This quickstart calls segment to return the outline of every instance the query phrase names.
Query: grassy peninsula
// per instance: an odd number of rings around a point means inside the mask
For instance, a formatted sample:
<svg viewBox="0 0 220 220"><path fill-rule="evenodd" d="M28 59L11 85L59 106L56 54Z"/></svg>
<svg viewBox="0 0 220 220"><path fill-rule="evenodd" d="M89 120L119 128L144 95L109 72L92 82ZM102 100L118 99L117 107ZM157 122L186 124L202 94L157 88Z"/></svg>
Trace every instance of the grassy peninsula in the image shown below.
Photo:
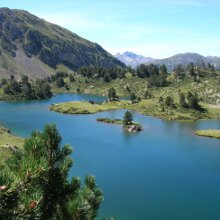
<svg viewBox="0 0 220 220"><path fill-rule="evenodd" d="M70 102L55 104L51 105L50 110L61 113L74 114L92 114L104 111L114 110L121 109L126 109L136 111L142 114L152 116L159 117L164 119L173 120L190 120L188 121L203 119L216 119L220 118L220 109L214 108L208 105L203 103L201 104L204 109L202 112L192 109L186 109L179 107L173 108L169 107L163 108L156 98L152 99L142 100L140 102L132 104L129 100L122 100L118 102L109 102L101 104L91 104L90 102L82 101L83 102L77 101Z"/></svg>
<svg viewBox="0 0 220 220"><path fill-rule="evenodd" d="M213 138L217 138L220 139L220 130L199 130L195 132L196 135L201 136Z"/></svg>
<svg viewBox="0 0 220 220"><path fill-rule="evenodd" d="M61 113L72 114L92 114L100 112L114 110L119 109L119 108L116 103L97 104L93 104L89 102L83 101L72 101L74 102L69 102L57 104L52 104L50 108L50 110Z"/></svg>

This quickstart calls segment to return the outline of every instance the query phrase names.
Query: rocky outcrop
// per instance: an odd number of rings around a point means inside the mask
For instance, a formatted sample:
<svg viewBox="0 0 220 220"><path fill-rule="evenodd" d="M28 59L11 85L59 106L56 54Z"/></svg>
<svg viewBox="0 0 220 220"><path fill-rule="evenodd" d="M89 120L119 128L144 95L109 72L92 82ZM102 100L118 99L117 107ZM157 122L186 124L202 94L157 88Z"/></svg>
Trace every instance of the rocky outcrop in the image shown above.
<svg viewBox="0 0 220 220"><path fill-rule="evenodd" d="M14 152L18 150L19 148L15 145L13 146L8 144L4 144L6 145L0 146L8 150L9 151Z"/></svg>
<svg viewBox="0 0 220 220"><path fill-rule="evenodd" d="M142 131L143 130L141 125L137 125L131 124L133 125L124 125L123 127L124 131L132 133L136 133Z"/></svg>
<svg viewBox="0 0 220 220"><path fill-rule="evenodd" d="M7 133L9 133L10 135L11 131L10 130L1 126L0 127L0 134Z"/></svg>

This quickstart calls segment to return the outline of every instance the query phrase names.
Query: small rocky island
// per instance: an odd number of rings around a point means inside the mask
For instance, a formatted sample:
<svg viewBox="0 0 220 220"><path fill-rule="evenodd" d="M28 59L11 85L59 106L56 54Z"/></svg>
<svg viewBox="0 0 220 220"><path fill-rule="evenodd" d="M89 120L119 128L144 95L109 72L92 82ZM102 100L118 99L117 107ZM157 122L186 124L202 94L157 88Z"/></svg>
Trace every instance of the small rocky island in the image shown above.
<svg viewBox="0 0 220 220"><path fill-rule="evenodd" d="M131 112L130 111L126 111L125 115L124 116L123 120L119 119L100 118L95 119L99 122L101 122L111 124L116 124L123 125L123 130L130 133L135 133L139 132L143 130L142 126L138 123L133 121L133 116Z"/></svg>
<svg viewBox="0 0 220 220"><path fill-rule="evenodd" d="M123 119L123 127L124 131L132 133L135 133L139 132L143 130L141 125L137 123L133 122L133 115L130 111L126 111Z"/></svg>

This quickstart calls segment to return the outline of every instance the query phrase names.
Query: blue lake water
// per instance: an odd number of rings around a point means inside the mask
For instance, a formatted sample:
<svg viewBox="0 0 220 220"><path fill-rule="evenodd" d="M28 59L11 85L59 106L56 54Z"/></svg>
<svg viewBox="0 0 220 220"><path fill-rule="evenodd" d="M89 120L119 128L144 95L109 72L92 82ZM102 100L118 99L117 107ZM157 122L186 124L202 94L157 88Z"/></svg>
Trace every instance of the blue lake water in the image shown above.
<svg viewBox="0 0 220 220"><path fill-rule="evenodd" d="M69 175L83 177L87 174L95 174L98 186L104 191L104 199L99 214L99 219L114 217L118 220L220 220L220 140L200 137L194 135L194 131L198 129L220 129L220 120L211 120L188 123L172 122L151 117L144 116L134 112L134 119L143 125L144 131L138 134L125 134L119 125L111 125L96 122L96 117L122 118L126 110L120 110L100 113L92 115L66 115L48 111L50 104L74 100L94 100L101 103L105 98L96 96L63 94L59 95L50 100L25 102L0 102L0 123L10 129L13 133L25 137L29 136L33 130L42 130L45 124L55 122L63 138L63 143L70 143L74 148L73 156L75 163Z"/></svg>

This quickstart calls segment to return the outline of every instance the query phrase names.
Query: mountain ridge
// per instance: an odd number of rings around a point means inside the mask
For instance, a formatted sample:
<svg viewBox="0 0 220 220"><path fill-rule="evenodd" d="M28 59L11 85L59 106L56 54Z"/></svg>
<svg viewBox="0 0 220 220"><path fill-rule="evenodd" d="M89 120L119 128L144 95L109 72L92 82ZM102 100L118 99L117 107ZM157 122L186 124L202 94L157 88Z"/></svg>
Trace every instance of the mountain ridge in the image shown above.
<svg viewBox="0 0 220 220"><path fill-rule="evenodd" d="M138 65L134 65L131 67L136 67L141 64L147 64L151 63L159 65L165 64L166 65L168 70L171 71L175 68L176 65L181 64L185 66L192 62L193 63L197 63L202 64L202 63L206 64L209 63L215 66L217 68L215 69L220 69L220 57L216 56L204 56L200 54L196 53L192 53L188 52L184 53L180 53L167 58L161 59L156 59L149 57L145 57L140 55L136 55L139 57L143 57L150 60L148 61L143 63L141 59L137 60L137 57L135 57L135 53L131 52L128 52L132 54L133 54L135 58L135 62L139 64ZM123 62L125 59L126 61L127 52L124 53L119 55L117 54L116 58L117 58ZM130 63L134 62L132 60L131 61L132 57L130 57ZM129 65L128 61L127 64L128 65Z"/></svg>

